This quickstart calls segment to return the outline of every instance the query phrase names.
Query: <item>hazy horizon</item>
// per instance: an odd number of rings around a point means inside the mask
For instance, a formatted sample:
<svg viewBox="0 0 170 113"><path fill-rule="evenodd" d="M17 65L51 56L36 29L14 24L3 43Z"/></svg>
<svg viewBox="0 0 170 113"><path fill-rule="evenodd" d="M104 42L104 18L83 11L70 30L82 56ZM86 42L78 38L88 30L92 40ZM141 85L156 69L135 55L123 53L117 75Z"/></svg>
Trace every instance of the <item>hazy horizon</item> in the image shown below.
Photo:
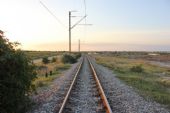
<svg viewBox="0 0 170 113"><path fill-rule="evenodd" d="M169 45L145 45L129 44L115 44L117 43L111 44L112 43L108 44L104 44L102 43L98 44L90 43L86 43L81 46L81 48L83 48L82 52L83 51L148 51L148 52L152 51L156 51L169 52L170 50L170 49ZM45 44L41 44L37 45L37 44L32 46L32 49L31 47L27 47L31 49L26 49L26 48L22 50L41 51L68 51L68 47L66 46L69 44L61 43L43 43ZM75 43L73 43L72 46L72 51L78 51L78 45ZM33 49L35 48L42 48L40 49ZM165 49L166 48L168 49Z"/></svg>
<svg viewBox="0 0 170 113"><path fill-rule="evenodd" d="M86 0L87 11L87 23L94 25L90 26L76 26L72 31L72 50L77 52L78 48L78 39L82 40L81 41L81 50L84 51L170 51L170 1L168 0L125 0L104 0ZM40 4L39 0L1 0L0 9L1 18L0 25L1 30L5 31L5 36L11 41L17 41L22 44L21 49L26 50L35 50L68 51L68 11L73 10L77 10L78 12L71 13L75 16L80 16L85 15L84 0L48 0L41 0L53 13L62 23L62 24L54 19L44 7ZM78 21L80 17L72 18L72 25ZM85 24L85 21L82 21L81 24Z"/></svg>

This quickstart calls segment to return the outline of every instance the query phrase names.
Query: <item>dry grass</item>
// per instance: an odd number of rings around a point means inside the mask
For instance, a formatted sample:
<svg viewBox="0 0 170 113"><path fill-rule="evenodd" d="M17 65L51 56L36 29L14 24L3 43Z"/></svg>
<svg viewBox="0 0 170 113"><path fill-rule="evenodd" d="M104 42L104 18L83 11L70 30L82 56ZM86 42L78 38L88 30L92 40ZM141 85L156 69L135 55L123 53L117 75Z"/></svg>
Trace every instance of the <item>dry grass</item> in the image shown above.
<svg viewBox="0 0 170 113"><path fill-rule="evenodd" d="M50 51L25 51L25 53L28 57L32 59L36 59L46 57L55 56L60 54L62 53Z"/></svg>
<svg viewBox="0 0 170 113"><path fill-rule="evenodd" d="M55 79L60 76L61 76L61 72L70 68L70 64L64 64L61 62L61 58L59 56L59 60L58 58L57 61L52 63L44 64L41 62L36 64L37 67L46 67L44 70L44 68L40 70L37 70L37 77L33 82L33 84L35 88L42 87L49 84ZM50 71L52 71L52 75L50 75ZM49 75L46 75L47 74Z"/></svg>
<svg viewBox="0 0 170 113"><path fill-rule="evenodd" d="M116 73L118 78L125 82L127 84L136 88L139 93L143 96L147 98L149 97L149 98L154 100L158 102L169 106L170 108L170 75L169 68L165 68L150 64L144 60L134 59L129 59L125 57L119 56L120 57L114 56L108 56L110 57L103 55L104 56L97 55L99 56L95 56L98 63L111 69ZM135 72L131 70L133 66L138 66L140 65L143 70L144 71L139 72Z"/></svg>

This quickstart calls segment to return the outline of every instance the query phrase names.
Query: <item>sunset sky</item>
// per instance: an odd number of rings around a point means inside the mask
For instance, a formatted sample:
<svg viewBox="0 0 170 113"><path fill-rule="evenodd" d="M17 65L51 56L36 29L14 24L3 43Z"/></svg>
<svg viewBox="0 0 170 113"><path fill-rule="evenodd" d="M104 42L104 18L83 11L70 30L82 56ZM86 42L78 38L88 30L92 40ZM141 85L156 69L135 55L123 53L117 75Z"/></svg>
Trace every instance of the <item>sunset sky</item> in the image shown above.
<svg viewBox="0 0 170 113"><path fill-rule="evenodd" d="M81 50L105 51L103 50L114 51L126 50L129 51L170 51L170 0L86 0L87 10L87 23L94 25L90 26L86 26L86 27L78 25L72 31L72 40L73 50L78 51L78 39L80 39L82 44ZM41 5L39 0L0 0L0 29L4 31L6 36L11 41L17 41L22 44L21 48L25 50L60 50L58 51L68 50L68 11L73 10L79 11L77 12L71 13L76 16L83 16L85 13L84 0L41 0L53 13L63 24L59 22ZM76 23L81 17L72 18L72 24ZM81 24L86 23L83 20Z"/></svg>

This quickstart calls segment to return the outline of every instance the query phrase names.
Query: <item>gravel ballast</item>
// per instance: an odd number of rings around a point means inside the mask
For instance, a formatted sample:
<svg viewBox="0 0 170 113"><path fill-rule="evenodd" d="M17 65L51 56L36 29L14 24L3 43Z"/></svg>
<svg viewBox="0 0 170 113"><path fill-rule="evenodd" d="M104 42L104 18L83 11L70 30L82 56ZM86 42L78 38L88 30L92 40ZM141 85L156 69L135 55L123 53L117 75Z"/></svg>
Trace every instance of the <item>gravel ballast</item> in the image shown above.
<svg viewBox="0 0 170 113"><path fill-rule="evenodd" d="M170 113L170 110L165 108L165 107L155 102L148 99L149 100L146 100L138 94L135 91L132 87L128 86L123 82L119 80L113 72L105 67L102 66L95 63L94 59L93 61L93 65L94 65L99 78L101 82L102 86L110 104L111 108L113 111L113 113Z"/></svg>
<svg viewBox="0 0 170 113"><path fill-rule="evenodd" d="M119 80L113 72L105 67L102 66L95 63L95 60L92 60L92 62L95 67L97 73L102 85L107 98L113 111L113 113L170 113L170 110L165 108L164 106L157 103L151 100L147 100L140 96L136 92L136 90L129 86L128 86L123 82ZM79 63L77 63L71 66L73 67L67 71L62 74L64 75L60 77L55 80L54 81L51 85L38 91L38 95L36 95L32 96L32 98L36 104L31 111L27 112L30 113L57 113L61 104L63 100L64 95L67 91L68 85L70 85L70 83L76 71L76 69Z"/></svg>
<svg viewBox="0 0 170 113"><path fill-rule="evenodd" d="M84 58L84 64L83 62L82 67L79 74L78 75L72 90L67 102L67 103L63 112L64 113L104 113L106 112L102 103L101 100L99 93L97 89L96 81L95 80L92 74L92 71L88 62L87 58Z"/></svg>
<svg viewBox="0 0 170 113"><path fill-rule="evenodd" d="M38 90L38 94L31 97L35 104L32 109L28 112L26 113L57 113L57 112L59 109L63 100L63 98L66 93L68 89L67 89L68 87L71 83L71 81L74 75L75 74L79 63L75 63L77 64L73 64L71 68L68 70L62 73L62 76L61 76L55 80L53 82L51 85L44 88L40 88L42 89Z"/></svg>

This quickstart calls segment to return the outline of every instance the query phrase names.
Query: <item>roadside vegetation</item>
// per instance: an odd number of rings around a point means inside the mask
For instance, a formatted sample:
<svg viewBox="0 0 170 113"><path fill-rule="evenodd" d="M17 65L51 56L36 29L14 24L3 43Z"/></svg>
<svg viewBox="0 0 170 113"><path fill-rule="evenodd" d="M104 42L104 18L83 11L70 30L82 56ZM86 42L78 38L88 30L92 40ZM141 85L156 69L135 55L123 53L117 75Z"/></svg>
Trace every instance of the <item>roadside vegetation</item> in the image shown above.
<svg viewBox="0 0 170 113"><path fill-rule="evenodd" d="M31 102L28 95L30 91L32 84L32 79L33 81L36 77L35 66L31 63L30 59L26 56L24 52L18 49L16 49L18 45L18 43L8 42L10 41L3 36L3 31L0 30L0 72L1 76L0 83L0 99L1 97L0 104L0 113L25 113L31 104Z"/></svg>
<svg viewBox="0 0 170 113"><path fill-rule="evenodd" d="M61 59L52 58L52 60L49 60L48 57L44 57L43 59L42 57L42 62L40 62L34 65L36 65L37 78L33 81L32 92L35 92L36 94L36 89L47 85L49 84L55 79L60 76L61 76L61 71L63 71L69 69L71 65L70 64L66 64L62 63Z"/></svg>
<svg viewBox="0 0 170 113"><path fill-rule="evenodd" d="M1 75L0 84L0 99L1 97L0 106L0 113L24 113L31 107L32 103L29 97L30 97L31 94L36 93L36 89L50 84L53 80L62 75L61 72L66 70L70 68L71 64L72 64L78 61L76 60L81 57L81 54L77 53L73 53L72 55L66 55L65 52L61 52L41 51L23 51L19 49L17 49L19 44L11 42L3 36L3 31L0 30L0 71ZM42 59L42 61L34 63L33 62L34 59Z"/></svg>
<svg viewBox="0 0 170 113"><path fill-rule="evenodd" d="M118 78L123 81L127 84L134 87L139 93L141 95L147 99L152 99L160 103L168 106L169 108L170 106L170 68L162 67L155 65L150 64L143 59L131 59L126 56L122 55L117 55L111 54L113 55L95 55L95 56L97 63L101 64L106 67L107 67L112 70L113 70L114 74L115 72L117 77Z"/></svg>
<svg viewBox="0 0 170 113"><path fill-rule="evenodd" d="M64 54L62 58L62 62L64 63L68 63L72 64L77 62L77 61L81 56L81 54L79 53L75 53L73 54L69 55L71 54Z"/></svg>
<svg viewBox="0 0 170 113"><path fill-rule="evenodd" d="M77 62L77 60L73 55L65 54L64 56L63 54L62 61L64 63L69 63L73 64L73 63Z"/></svg>
<svg viewBox="0 0 170 113"><path fill-rule="evenodd" d="M62 75L61 72L62 71L64 71L70 68L70 65L68 64L61 64L63 63L59 64L53 64L55 63L51 64L50 63L46 65L46 67L45 71L43 70L38 71L37 74L38 74L36 79L33 81L33 85L34 85L32 89L33 93L35 91L36 94L36 89L50 84L50 83L58 77Z"/></svg>
<svg viewBox="0 0 170 113"><path fill-rule="evenodd" d="M79 53L72 53L74 54L69 55L71 54L58 55L59 57L54 56L51 60L47 57L43 57L42 60L43 61L36 64L37 70L36 68L37 72L37 78L33 81L32 92L35 92L36 94L36 89L50 84L53 80L62 75L61 72L66 70L70 68L72 64L77 62L77 59L81 57L81 54Z"/></svg>
<svg viewBox="0 0 170 113"><path fill-rule="evenodd" d="M51 61L47 58L49 57L44 57L43 56L42 61L44 64L47 64Z"/></svg>

